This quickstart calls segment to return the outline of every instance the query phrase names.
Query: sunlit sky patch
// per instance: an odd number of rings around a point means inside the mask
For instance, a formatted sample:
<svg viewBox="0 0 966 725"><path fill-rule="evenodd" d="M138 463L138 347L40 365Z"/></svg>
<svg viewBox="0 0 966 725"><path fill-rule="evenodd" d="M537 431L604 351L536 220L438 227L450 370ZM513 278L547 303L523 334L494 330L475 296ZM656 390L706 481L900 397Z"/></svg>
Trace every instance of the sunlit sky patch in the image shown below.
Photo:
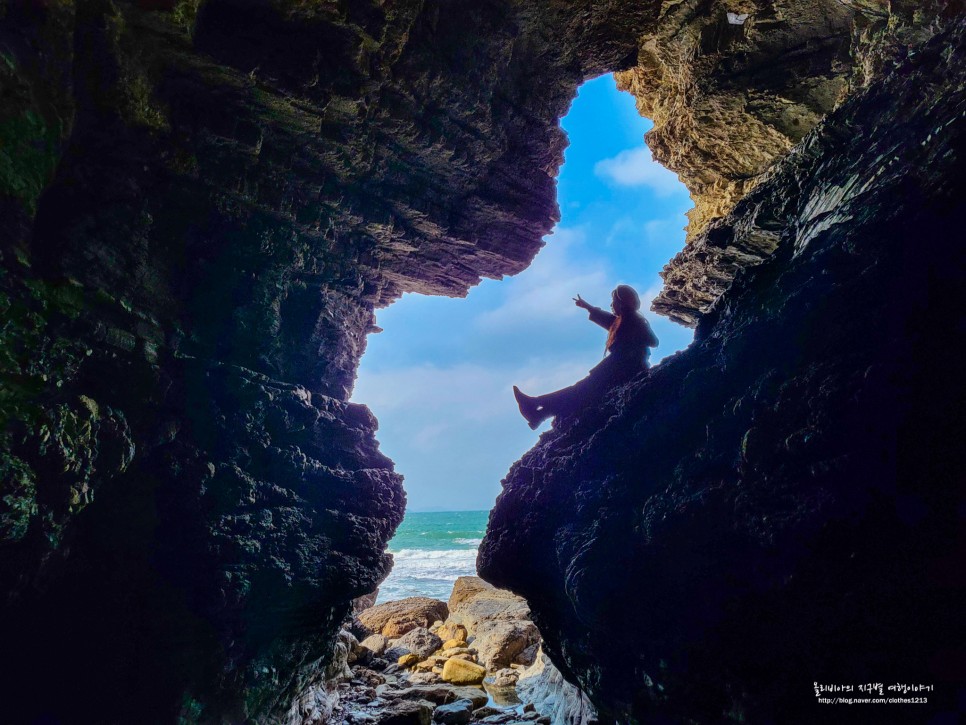
<svg viewBox="0 0 966 725"><path fill-rule="evenodd" d="M692 332L646 310L662 283L657 273L684 244L685 213L692 207L687 191L674 174L653 161L642 137L652 124L638 115L632 96L618 92L612 75L585 83L562 125L571 139L557 185L562 219L531 266L520 275L500 281L486 280L462 300L409 294L376 316L384 332L368 337L368 351L362 360L353 400L368 405L378 418L380 447L405 477L409 511L490 509L509 466L534 444L539 433L530 430L518 412L510 389L514 383L530 394L550 392L582 378L602 357L605 333L571 302L576 293L598 306L607 308L611 291L617 284L632 284L642 296L643 308L662 344L652 352L651 364L691 343Z"/></svg>

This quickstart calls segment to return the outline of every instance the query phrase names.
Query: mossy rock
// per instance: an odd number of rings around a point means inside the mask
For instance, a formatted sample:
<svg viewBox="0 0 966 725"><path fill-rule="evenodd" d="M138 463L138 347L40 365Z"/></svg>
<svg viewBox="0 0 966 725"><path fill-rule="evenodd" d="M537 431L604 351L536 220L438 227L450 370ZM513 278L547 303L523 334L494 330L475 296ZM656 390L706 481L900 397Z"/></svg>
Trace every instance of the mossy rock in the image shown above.
<svg viewBox="0 0 966 725"><path fill-rule="evenodd" d="M33 470L22 460L13 455L3 454L0 458L0 542L13 542L21 540L26 534L31 520L38 512L36 497L36 476Z"/></svg>

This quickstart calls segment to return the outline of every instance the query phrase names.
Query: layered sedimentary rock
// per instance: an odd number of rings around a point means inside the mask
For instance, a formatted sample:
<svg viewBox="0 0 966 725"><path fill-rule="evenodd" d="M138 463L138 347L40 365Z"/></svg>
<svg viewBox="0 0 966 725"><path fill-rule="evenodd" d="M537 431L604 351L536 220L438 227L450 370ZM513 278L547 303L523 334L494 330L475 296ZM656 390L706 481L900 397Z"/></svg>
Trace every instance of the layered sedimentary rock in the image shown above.
<svg viewBox="0 0 966 725"><path fill-rule="evenodd" d="M393 0L161 0L72 2L12 0L0 6L0 311L0 517L3 642L15 673L5 680L5 714L87 721L200 720L271 721L324 675L338 627L353 598L371 592L391 564L383 549L404 511L400 478L377 449L373 416L348 400L375 309L406 291L459 295L481 278L515 273L527 265L557 217L553 180L566 142L558 123L582 79L617 69L660 118L654 146L693 186L703 209L691 232L714 228L713 214L742 214L734 202L756 176L836 103L838 90L874 81L900 34L868 32L858 23L892 23L878 3L810 2L802 8L735 3ZM687 292L666 310L690 322L708 310L739 268L768 257L758 247L753 255L695 257L685 271ZM752 152L725 153L737 126L746 126ZM870 52L843 56L849 38L861 39ZM928 12L907 27L936 29ZM775 226L754 224L774 247ZM749 14L739 33L727 13ZM779 60L784 74L759 71Z"/></svg>
<svg viewBox="0 0 966 725"><path fill-rule="evenodd" d="M964 11L960 2L923 2L721 2L708 9L695 2L665 3L656 28L642 36L639 65L618 75L619 84L636 96L641 113L655 119L655 128L646 136L656 158L675 171L688 186L696 205L689 215L688 244L663 270L664 285L651 309L692 328L729 287L736 273L768 258L775 250L781 223L764 217L749 222L747 210L727 218L743 198L769 177L776 163L843 99L915 55L915 49Z"/></svg>
<svg viewBox="0 0 966 725"><path fill-rule="evenodd" d="M623 722L814 722L856 717L817 703L812 683L849 685L906 683L934 685L922 710L889 712L888 720L942 718L956 711L962 663L964 575L964 386L957 352L966 342L958 297L964 266L962 226L966 172L966 26L961 22L920 46L825 119L735 209L717 231L727 240L758 231L774 235L775 252L764 262L742 272L699 325L695 344L606 398L602 405L559 424L510 470L478 558L481 576L526 597L554 663L587 693L605 718Z"/></svg>
<svg viewBox="0 0 966 725"><path fill-rule="evenodd" d="M771 163L801 139L841 99L853 70L849 36L854 14L847 5L822 0L763 2L702 2L662 2L660 12L642 36L636 66L617 75L620 86L636 95L640 112L656 124L646 138L656 158L681 176L696 204L689 214L691 235L700 232L710 220L725 215L754 184Z"/></svg>
<svg viewBox="0 0 966 725"><path fill-rule="evenodd" d="M6 715L83 721L198 720L269 720L283 716L296 694L322 678L338 626L353 598L372 591L391 565L384 546L404 513L400 479L374 442L375 421L366 409L347 402L375 309L407 291L458 295L483 278L523 270L558 216L553 185L565 141L557 123L582 79L625 63L635 47L641 11L606 2L576 10L566 3L334 2L293 3L246 0L69 3L14 0L0 7L0 222L2 269L0 514L3 640L16 672L4 682Z"/></svg>

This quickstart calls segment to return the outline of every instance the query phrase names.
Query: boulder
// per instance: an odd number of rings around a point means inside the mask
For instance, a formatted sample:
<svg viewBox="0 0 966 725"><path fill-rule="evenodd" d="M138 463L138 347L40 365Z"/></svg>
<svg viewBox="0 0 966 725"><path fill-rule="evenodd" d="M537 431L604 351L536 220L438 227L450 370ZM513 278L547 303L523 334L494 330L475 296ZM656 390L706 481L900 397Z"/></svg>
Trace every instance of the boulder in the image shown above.
<svg viewBox="0 0 966 725"><path fill-rule="evenodd" d="M442 677L444 681L460 685L476 685L482 683L486 675L486 671L484 667L458 658L452 658L447 660L443 668Z"/></svg>
<svg viewBox="0 0 966 725"><path fill-rule="evenodd" d="M353 678L349 683L353 685L363 685L367 687L373 688L384 685L394 678L384 676L386 674L376 672L371 669L363 667L356 667L353 671Z"/></svg>
<svg viewBox="0 0 966 725"><path fill-rule="evenodd" d="M431 672L416 672L409 675L408 678L409 683L413 685L424 685L440 683L441 679L438 675L430 671Z"/></svg>
<svg viewBox="0 0 966 725"><path fill-rule="evenodd" d="M453 688L445 685L437 685L433 686L421 686L411 687L398 691L392 695L396 699L419 700L424 700L439 705L450 703L462 698L458 697Z"/></svg>
<svg viewBox="0 0 966 725"><path fill-rule="evenodd" d="M420 659L424 659L439 649L442 644L442 640L423 626L413 629L403 636L393 642L393 647L404 647L410 652L417 655Z"/></svg>
<svg viewBox="0 0 966 725"><path fill-rule="evenodd" d="M518 672L509 668L504 668L485 679L485 684L500 688L512 687L515 686L520 676Z"/></svg>
<svg viewBox="0 0 966 725"><path fill-rule="evenodd" d="M346 725L376 725L377 721L375 716L367 713L357 712L349 712L344 715Z"/></svg>
<svg viewBox="0 0 966 725"><path fill-rule="evenodd" d="M496 714L489 715L478 722L488 725L508 725L522 722L515 712L510 712L498 710Z"/></svg>
<svg viewBox="0 0 966 725"><path fill-rule="evenodd" d="M380 634L372 634L361 641L361 646L369 650L376 656L382 655L383 652L387 649L388 643L388 639Z"/></svg>
<svg viewBox="0 0 966 725"><path fill-rule="evenodd" d="M382 658L389 661L394 662L398 661L403 656L412 653L409 649L405 647L390 646L383 654Z"/></svg>
<svg viewBox="0 0 966 725"><path fill-rule="evenodd" d="M377 714L375 722L379 725L430 725L432 720L433 706L424 701L398 700L381 712Z"/></svg>
<svg viewBox="0 0 966 725"><path fill-rule="evenodd" d="M378 595L378 587L376 590L368 594L353 599L351 604L352 608L352 613L356 615L374 606Z"/></svg>
<svg viewBox="0 0 966 725"><path fill-rule="evenodd" d="M433 714L433 721L442 725L466 725L472 719L473 707L472 701L468 700L459 700L455 702L437 707Z"/></svg>
<svg viewBox="0 0 966 725"><path fill-rule="evenodd" d="M464 625L452 622L448 622L439 627L436 634L445 640L456 640L466 642L468 637L468 633L467 629Z"/></svg>
<svg viewBox="0 0 966 725"><path fill-rule="evenodd" d="M418 665L419 661L418 655L411 653L399 657L397 664L402 668L409 668Z"/></svg>
<svg viewBox="0 0 966 725"><path fill-rule="evenodd" d="M348 652L347 659L347 664L352 665L360 662L371 656L369 650L362 647L358 639L348 630L341 630L339 636L340 640L346 644Z"/></svg>
<svg viewBox="0 0 966 725"><path fill-rule="evenodd" d="M537 642L526 648L514 657L513 662L511 662L511 666L517 666L528 667L534 664L540 649L540 643Z"/></svg>
<svg viewBox="0 0 966 725"><path fill-rule="evenodd" d="M338 634L333 650L332 658L325 670L325 679L332 680L351 677L352 673L348 666L348 659L353 647L353 643L358 644L354 636L346 630L341 630Z"/></svg>
<svg viewBox="0 0 966 725"><path fill-rule="evenodd" d="M417 628L428 628L438 620L445 620L449 614L447 604L439 600L423 597L411 597L405 599L381 604L365 610L358 615L359 622L373 633L380 633L391 639L400 637Z"/></svg>
<svg viewBox="0 0 966 725"><path fill-rule="evenodd" d="M486 705L489 700L487 693L481 689L476 687L454 687L450 690L454 693L455 699L467 699L473 702L474 708L478 708Z"/></svg>
<svg viewBox="0 0 966 725"><path fill-rule="evenodd" d="M530 610L525 600L509 591L498 589L478 577L459 577L455 583L448 605L449 615L448 625L462 624L471 635L475 635L478 625L483 621L506 620L530 620Z"/></svg>
<svg viewBox="0 0 966 725"><path fill-rule="evenodd" d="M444 647L439 653L447 658L467 654L473 654L476 652L466 647L464 642L464 646L448 649Z"/></svg>
<svg viewBox="0 0 966 725"><path fill-rule="evenodd" d="M501 687L488 684L484 680L484 688L489 698L489 702L497 707L506 708L515 708L523 702L518 695L516 689L513 685Z"/></svg>
<svg viewBox="0 0 966 725"><path fill-rule="evenodd" d="M453 638L446 641L441 645L443 650L459 648L464 647L466 643L466 639L457 639Z"/></svg>
<svg viewBox="0 0 966 725"><path fill-rule="evenodd" d="M472 716L474 720L481 720L487 717L500 714L504 711L491 706L485 705L478 708L473 711Z"/></svg>
<svg viewBox="0 0 966 725"><path fill-rule="evenodd" d="M433 655L421 661L417 665L417 669L423 671L429 671L436 667L441 667L446 661L447 657Z"/></svg>
<svg viewBox="0 0 966 725"><path fill-rule="evenodd" d="M508 667L515 658L528 648L539 643L540 639L539 630L530 620L501 620L482 620L476 627L474 645L477 650L479 662L492 671Z"/></svg>

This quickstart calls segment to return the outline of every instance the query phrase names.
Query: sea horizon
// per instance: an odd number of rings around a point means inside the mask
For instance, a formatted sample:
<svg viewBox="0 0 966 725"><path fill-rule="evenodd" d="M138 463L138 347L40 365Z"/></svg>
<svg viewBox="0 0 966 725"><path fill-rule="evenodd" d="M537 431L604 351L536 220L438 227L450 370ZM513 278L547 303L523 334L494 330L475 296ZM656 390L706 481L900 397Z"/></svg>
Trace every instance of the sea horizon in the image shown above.
<svg viewBox="0 0 966 725"><path fill-rule="evenodd" d="M447 511L408 511L387 548L394 559L393 570L380 586L376 603L382 603L414 596L423 596L447 601L457 578L461 576L476 576L476 556L486 528L489 510L470 509Z"/></svg>
<svg viewBox="0 0 966 725"><path fill-rule="evenodd" d="M465 509L458 509L436 508L430 507L432 508L412 509L407 508L405 514L416 513L468 513L466 512L475 513L484 512L488 514L492 509L479 509L475 508Z"/></svg>

